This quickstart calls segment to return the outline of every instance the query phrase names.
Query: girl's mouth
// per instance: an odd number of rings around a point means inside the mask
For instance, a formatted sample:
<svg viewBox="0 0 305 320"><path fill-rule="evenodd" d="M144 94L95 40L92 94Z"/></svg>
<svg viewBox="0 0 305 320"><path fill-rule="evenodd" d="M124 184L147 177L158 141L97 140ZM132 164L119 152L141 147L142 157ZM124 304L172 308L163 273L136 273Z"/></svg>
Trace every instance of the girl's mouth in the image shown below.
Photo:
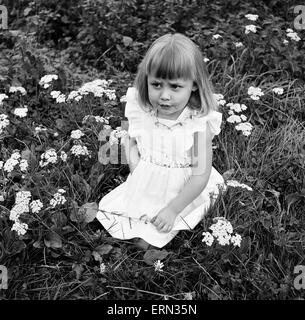
<svg viewBox="0 0 305 320"><path fill-rule="evenodd" d="M161 108L166 109L168 109L172 107L169 105L161 105L160 104Z"/></svg>

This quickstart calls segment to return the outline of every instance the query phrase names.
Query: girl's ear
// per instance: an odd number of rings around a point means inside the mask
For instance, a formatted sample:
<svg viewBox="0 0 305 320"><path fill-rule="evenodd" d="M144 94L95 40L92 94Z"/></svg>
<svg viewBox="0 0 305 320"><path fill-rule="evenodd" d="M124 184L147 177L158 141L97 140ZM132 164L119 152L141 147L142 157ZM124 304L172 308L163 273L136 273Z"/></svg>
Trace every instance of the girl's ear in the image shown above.
<svg viewBox="0 0 305 320"><path fill-rule="evenodd" d="M198 86L196 82L193 82L193 84L192 91L195 92L198 88Z"/></svg>

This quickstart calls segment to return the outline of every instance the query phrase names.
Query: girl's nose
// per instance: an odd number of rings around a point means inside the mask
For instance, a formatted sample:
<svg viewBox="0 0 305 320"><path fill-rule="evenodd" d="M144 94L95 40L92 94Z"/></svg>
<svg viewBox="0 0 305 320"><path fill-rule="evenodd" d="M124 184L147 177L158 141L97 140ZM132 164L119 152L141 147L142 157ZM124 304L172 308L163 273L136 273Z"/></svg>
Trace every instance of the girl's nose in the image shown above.
<svg viewBox="0 0 305 320"><path fill-rule="evenodd" d="M168 101L166 100L170 100L170 93L168 89L166 88L164 88L161 93L161 97L160 95L161 100Z"/></svg>

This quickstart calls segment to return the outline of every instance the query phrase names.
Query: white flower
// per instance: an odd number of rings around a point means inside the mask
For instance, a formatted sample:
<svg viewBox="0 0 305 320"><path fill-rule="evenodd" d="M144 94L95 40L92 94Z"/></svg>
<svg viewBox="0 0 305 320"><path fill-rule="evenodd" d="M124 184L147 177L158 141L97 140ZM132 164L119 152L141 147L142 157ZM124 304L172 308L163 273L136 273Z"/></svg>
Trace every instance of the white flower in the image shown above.
<svg viewBox="0 0 305 320"><path fill-rule="evenodd" d="M239 234L236 234L232 236L230 240L231 243L235 246L236 246L240 247L242 238Z"/></svg>
<svg viewBox="0 0 305 320"><path fill-rule="evenodd" d="M272 89L273 92L279 95L282 95L284 91L283 88L279 87Z"/></svg>
<svg viewBox="0 0 305 320"><path fill-rule="evenodd" d="M20 92L23 96L24 95L27 93L25 89L23 87L19 86L11 86L9 90L9 94L10 93Z"/></svg>
<svg viewBox="0 0 305 320"><path fill-rule="evenodd" d="M227 122L232 123L238 123L242 122L241 117L238 115L232 114L234 115L229 116L226 120Z"/></svg>
<svg viewBox="0 0 305 320"><path fill-rule="evenodd" d="M253 25L246 25L245 28L245 33L248 34L251 32L256 33L257 31L257 26Z"/></svg>
<svg viewBox="0 0 305 320"><path fill-rule="evenodd" d="M74 91L71 91L67 98L68 101L73 99L74 100L79 101L82 97L82 96L79 91L72 90Z"/></svg>
<svg viewBox="0 0 305 320"><path fill-rule="evenodd" d="M194 295L195 297L195 292L186 292L188 293L184 293L184 300L193 300Z"/></svg>
<svg viewBox="0 0 305 320"><path fill-rule="evenodd" d="M19 218L22 213L26 213L29 212L29 204L31 196L31 192L29 191L18 191L16 195L15 205L13 207L10 212L10 215L9 219L15 222L11 230L15 230L18 234L19 235L24 235L28 229L28 225L20 221Z"/></svg>
<svg viewBox="0 0 305 320"><path fill-rule="evenodd" d="M233 104L234 103L228 103L225 105L229 107L231 111L239 113L239 112L243 112L242 111L247 109L246 105L237 103Z"/></svg>
<svg viewBox="0 0 305 320"><path fill-rule="evenodd" d="M211 232L213 233L207 232L203 232L202 234L204 237L202 241L203 242L204 242L209 246L211 246L215 240L222 246L227 245L231 243L235 246L239 244L241 239L240 235L236 234L233 234L233 229L232 224L223 217L217 217L212 220L216 221L216 223L215 223L208 228L213 231Z"/></svg>
<svg viewBox="0 0 305 320"><path fill-rule="evenodd" d="M59 91L51 91L50 95L51 95L52 98L57 99L61 94L61 92Z"/></svg>
<svg viewBox="0 0 305 320"><path fill-rule="evenodd" d="M235 47L238 48L244 46L242 42L234 42Z"/></svg>
<svg viewBox="0 0 305 320"><path fill-rule="evenodd" d="M66 162L67 158L67 154L63 151L61 151L60 157L62 160L62 161Z"/></svg>
<svg viewBox="0 0 305 320"><path fill-rule="evenodd" d="M250 98L254 100L259 100L260 97L264 95L264 94L260 88L251 86L251 87L248 88L248 95L250 95Z"/></svg>
<svg viewBox="0 0 305 320"><path fill-rule="evenodd" d="M41 125L40 125L36 127L35 128L35 133L38 133L42 131L47 131L47 128Z"/></svg>
<svg viewBox="0 0 305 320"><path fill-rule="evenodd" d="M27 106L26 106L19 108L15 108L14 113L16 115L22 118L27 116L28 109Z"/></svg>
<svg viewBox="0 0 305 320"><path fill-rule="evenodd" d="M30 200L31 196L31 192L29 191L19 191L16 195L16 201L15 199L16 204L23 203L24 203L28 204Z"/></svg>
<svg viewBox="0 0 305 320"><path fill-rule="evenodd" d="M19 236L22 235L23 235L27 232L28 228L28 225L25 223L23 223L19 221L15 221L15 222L11 229L12 231L16 231Z"/></svg>
<svg viewBox="0 0 305 320"><path fill-rule="evenodd" d="M245 122L241 123L235 126L235 129L239 131L242 131L243 135L248 136L250 135L253 128L253 126L248 122Z"/></svg>
<svg viewBox="0 0 305 320"><path fill-rule="evenodd" d="M101 274L105 273L106 269L106 267L105 263L100 263L100 272Z"/></svg>
<svg viewBox="0 0 305 320"><path fill-rule="evenodd" d="M24 172L27 171L28 165L28 161L26 159L22 159L19 164L20 168L20 170Z"/></svg>
<svg viewBox="0 0 305 320"><path fill-rule="evenodd" d="M295 31L293 29L289 28L287 28L286 31L288 33L293 33Z"/></svg>
<svg viewBox="0 0 305 320"><path fill-rule="evenodd" d="M90 119L95 119L96 122L99 122L105 124L103 123L108 124L109 124L109 122L106 118L98 116L88 115L87 115L83 118L82 123L84 124Z"/></svg>
<svg viewBox="0 0 305 320"><path fill-rule="evenodd" d="M43 88L47 89L46 88L50 87L50 82L54 81L52 80L57 80L59 76L55 75L49 74L51 75L46 75L42 77L39 83L39 84L44 87Z"/></svg>
<svg viewBox="0 0 305 320"><path fill-rule="evenodd" d="M288 40L284 39L283 42L286 46L289 42Z"/></svg>
<svg viewBox="0 0 305 320"><path fill-rule="evenodd" d="M297 41L297 42L301 40L301 38L296 34L298 33L289 33L286 35L292 39L292 40Z"/></svg>
<svg viewBox="0 0 305 320"><path fill-rule="evenodd" d="M127 102L126 97L126 95L124 95L120 98L120 102L123 103Z"/></svg>
<svg viewBox="0 0 305 320"><path fill-rule="evenodd" d="M77 156L77 157L81 155L88 156L90 156L89 152L86 146L76 145L74 145L71 149L71 153Z"/></svg>
<svg viewBox="0 0 305 320"><path fill-rule="evenodd" d="M66 191L62 189L59 189L57 193L55 193L53 197L50 201L50 205L54 208L58 205L64 204L67 200L66 199L62 194L63 193ZM62 192L63 190L64 192Z"/></svg>
<svg viewBox="0 0 305 320"><path fill-rule="evenodd" d="M249 20L254 21L256 21L257 20L259 16L255 14L248 14L244 16Z"/></svg>
<svg viewBox="0 0 305 320"><path fill-rule="evenodd" d="M66 98L64 94L60 94L56 99L56 103L62 103L66 102Z"/></svg>
<svg viewBox="0 0 305 320"><path fill-rule="evenodd" d="M203 237L202 242L206 243L209 247L210 246L213 244L214 240L214 239L213 235L209 232L204 232L202 233Z"/></svg>
<svg viewBox="0 0 305 320"><path fill-rule="evenodd" d="M0 94L0 107L3 103L3 100L8 99L8 96L5 94Z"/></svg>
<svg viewBox="0 0 305 320"><path fill-rule="evenodd" d="M217 103L217 104L222 106L226 104L226 100L225 102L224 97L222 94L213 94L214 97Z"/></svg>
<svg viewBox="0 0 305 320"><path fill-rule="evenodd" d="M43 206L42 202L39 200L35 200L31 202L30 205L31 210L33 213L37 213L41 211L41 209Z"/></svg>
<svg viewBox="0 0 305 320"><path fill-rule="evenodd" d="M235 187L239 187L244 188L250 191L253 191L253 189L247 185L246 184L242 184L235 180L227 180L226 182L227 186Z"/></svg>
<svg viewBox="0 0 305 320"><path fill-rule="evenodd" d="M292 40L297 41L297 42L301 40L301 39L296 32L289 32L288 34L287 32L287 37L291 38Z"/></svg>
<svg viewBox="0 0 305 320"><path fill-rule="evenodd" d="M0 134L2 133L4 128L8 126L10 122L9 123L8 116L4 114L0 114Z"/></svg>
<svg viewBox="0 0 305 320"><path fill-rule="evenodd" d="M5 162L4 167L4 171L8 172L12 172L13 171L15 166L19 163L20 153L19 151L15 151L7 161Z"/></svg>
<svg viewBox="0 0 305 320"><path fill-rule="evenodd" d="M55 164L57 161L57 154L55 149L51 148L41 155L41 159L39 163L41 167L44 167L51 163Z"/></svg>
<svg viewBox="0 0 305 320"><path fill-rule="evenodd" d="M128 132L126 130L122 130L121 127L118 127L110 133L109 141L110 145L118 144L118 140L119 138L123 138L128 135Z"/></svg>
<svg viewBox="0 0 305 320"><path fill-rule="evenodd" d="M217 39L222 37L222 36L218 34L214 34L216 35L213 35L213 39Z"/></svg>
<svg viewBox="0 0 305 320"><path fill-rule="evenodd" d="M4 164L4 162L2 161L0 161L0 169L2 169Z"/></svg>
<svg viewBox="0 0 305 320"><path fill-rule="evenodd" d="M161 269L165 266L164 265L160 260L156 260L154 263L155 271L160 272L164 271Z"/></svg>
<svg viewBox="0 0 305 320"><path fill-rule="evenodd" d="M74 139L79 139L83 136L85 135L81 130L77 129L78 130L72 130L71 133L71 138Z"/></svg>
<svg viewBox="0 0 305 320"><path fill-rule="evenodd" d="M202 60L206 63L210 61L210 59L206 57Z"/></svg>

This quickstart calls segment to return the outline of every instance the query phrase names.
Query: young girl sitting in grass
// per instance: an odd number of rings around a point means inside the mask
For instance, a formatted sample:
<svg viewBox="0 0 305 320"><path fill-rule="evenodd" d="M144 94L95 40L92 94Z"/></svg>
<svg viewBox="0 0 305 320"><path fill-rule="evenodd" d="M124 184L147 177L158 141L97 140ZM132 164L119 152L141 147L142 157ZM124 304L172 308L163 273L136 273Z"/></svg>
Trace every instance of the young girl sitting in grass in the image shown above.
<svg viewBox="0 0 305 320"><path fill-rule="evenodd" d="M183 34L165 34L155 41L149 49L139 67L134 87L127 89L125 115L129 120L128 136L124 143L130 173L125 182L101 198L97 218L112 236L119 239L141 238L140 243L161 248L174 238L180 230L193 229L202 219L211 205L213 205L219 193L219 187L225 188L224 179L212 165L212 138L220 133L222 114L218 112L211 85L208 79L208 73L200 51L194 43Z"/></svg>

